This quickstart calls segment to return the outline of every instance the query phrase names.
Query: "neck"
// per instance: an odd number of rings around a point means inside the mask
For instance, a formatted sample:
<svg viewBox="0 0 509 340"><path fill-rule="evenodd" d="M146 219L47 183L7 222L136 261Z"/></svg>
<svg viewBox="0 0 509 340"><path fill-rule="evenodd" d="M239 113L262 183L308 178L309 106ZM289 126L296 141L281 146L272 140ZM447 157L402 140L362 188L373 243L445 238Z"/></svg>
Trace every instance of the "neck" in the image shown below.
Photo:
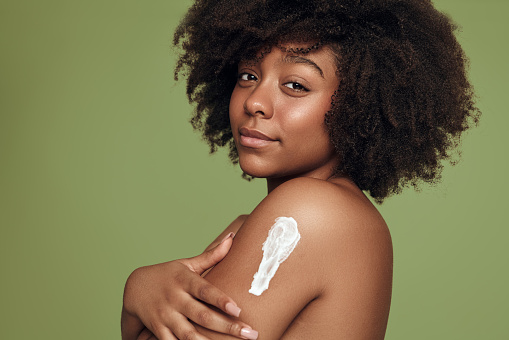
<svg viewBox="0 0 509 340"><path fill-rule="evenodd" d="M327 170L323 169L319 170L321 171L316 171L309 173L298 175L292 176L288 176L273 178L267 178L267 189L269 194L280 185L292 179L301 177L306 178L311 178L318 179L326 181L332 180L337 177L346 177L341 175L337 176L333 174L332 168Z"/></svg>
<svg viewBox="0 0 509 340"><path fill-rule="evenodd" d="M277 178L267 178L267 190L269 195L275 188L276 188L281 184L287 181L289 179Z"/></svg>
<svg viewBox="0 0 509 340"><path fill-rule="evenodd" d="M344 174L338 174L336 175L332 175L327 178L322 178L311 176L297 176L289 178L267 178L267 183L268 195L276 188L280 185L291 179L296 178L302 177L319 179L337 184L344 185L352 186L356 188L359 192L360 190L354 182L348 175Z"/></svg>

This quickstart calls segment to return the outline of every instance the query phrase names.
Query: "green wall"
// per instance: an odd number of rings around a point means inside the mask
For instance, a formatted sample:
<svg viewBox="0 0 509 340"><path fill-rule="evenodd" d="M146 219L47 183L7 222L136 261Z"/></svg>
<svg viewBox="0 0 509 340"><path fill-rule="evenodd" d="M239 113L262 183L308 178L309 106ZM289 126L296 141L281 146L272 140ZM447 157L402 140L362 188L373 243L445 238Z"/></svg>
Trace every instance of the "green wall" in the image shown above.
<svg viewBox="0 0 509 340"><path fill-rule="evenodd" d="M185 98L183 84L173 82L174 53L170 47L172 32L190 1L74 0L19 1L0 0L0 318L1 338L32 339L119 339L119 320L124 280L135 267L198 254L236 215L250 211L265 194L265 184L260 179L249 183L240 178L240 171L228 163L224 152L210 157L207 148L187 122L191 109ZM506 131L509 121L504 101L508 87L507 39L509 2L499 0L471 1L437 0L435 5L451 14L462 27L460 39L471 60L471 79L476 87L483 115L480 127L465 135L461 162L454 168L446 167L442 185L415 193L410 189L379 207L391 228L395 251L395 266L393 300L387 339L508 339L508 293L508 224L505 218L508 164Z"/></svg>

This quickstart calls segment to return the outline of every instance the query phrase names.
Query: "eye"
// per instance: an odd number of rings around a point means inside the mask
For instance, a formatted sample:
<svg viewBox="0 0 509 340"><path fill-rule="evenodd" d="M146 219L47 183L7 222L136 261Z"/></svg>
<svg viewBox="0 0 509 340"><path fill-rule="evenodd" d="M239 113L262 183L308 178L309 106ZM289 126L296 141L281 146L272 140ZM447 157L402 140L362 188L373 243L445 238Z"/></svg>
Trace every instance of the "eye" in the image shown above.
<svg viewBox="0 0 509 340"><path fill-rule="evenodd" d="M238 81L256 81L257 79L255 75L245 72L241 73L239 73L237 77L238 79Z"/></svg>
<svg viewBox="0 0 509 340"><path fill-rule="evenodd" d="M288 82L282 85L289 88L295 91L300 92L308 92L309 90L301 84L297 82Z"/></svg>

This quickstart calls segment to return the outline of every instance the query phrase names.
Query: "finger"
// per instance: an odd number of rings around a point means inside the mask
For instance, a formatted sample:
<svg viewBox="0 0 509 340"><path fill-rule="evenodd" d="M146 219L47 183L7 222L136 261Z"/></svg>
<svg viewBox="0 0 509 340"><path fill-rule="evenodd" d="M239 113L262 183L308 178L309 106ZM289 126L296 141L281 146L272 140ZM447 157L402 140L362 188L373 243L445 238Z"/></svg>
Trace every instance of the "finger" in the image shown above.
<svg viewBox="0 0 509 340"><path fill-rule="evenodd" d="M217 308L230 315L235 317L239 317L241 310L233 300L227 295L219 289L207 281L207 280L200 277L194 277L196 279L189 283L189 286L187 290L193 297Z"/></svg>
<svg viewBox="0 0 509 340"><path fill-rule="evenodd" d="M152 333L150 333L151 336L147 339L145 340L178 340L178 339L169 329L164 326L162 326L154 330L155 335Z"/></svg>
<svg viewBox="0 0 509 340"><path fill-rule="evenodd" d="M151 331L146 328L144 328L142 332L141 332L137 338L137 340L152 340L157 339L153 334Z"/></svg>
<svg viewBox="0 0 509 340"><path fill-rule="evenodd" d="M232 244L232 240L235 234L230 232L223 240L221 243L212 249L192 258L186 259L182 261L187 266L193 271L200 275L208 269L212 267L218 263L226 256L230 249Z"/></svg>
<svg viewBox="0 0 509 340"><path fill-rule="evenodd" d="M218 312L193 299L191 299L186 305L186 310L184 314L195 323L203 327L220 333L233 335L239 338L245 338L247 334L251 335L258 334L250 326L240 321L233 320Z"/></svg>
<svg viewBox="0 0 509 340"><path fill-rule="evenodd" d="M211 340L205 336L198 332L196 328L192 325L186 317L181 314L179 314L172 318L172 323L171 328L174 334L178 339L185 340Z"/></svg>

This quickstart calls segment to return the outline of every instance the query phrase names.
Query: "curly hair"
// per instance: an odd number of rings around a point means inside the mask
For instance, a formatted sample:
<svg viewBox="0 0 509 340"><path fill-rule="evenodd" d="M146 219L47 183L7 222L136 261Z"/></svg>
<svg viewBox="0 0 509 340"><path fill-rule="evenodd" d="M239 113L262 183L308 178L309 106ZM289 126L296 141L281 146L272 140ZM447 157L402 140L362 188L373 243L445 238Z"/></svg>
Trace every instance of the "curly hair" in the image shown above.
<svg viewBox="0 0 509 340"><path fill-rule="evenodd" d="M182 72L187 78L187 97L197 106L191 121L194 128L202 133L214 153L218 147L228 146L230 158L235 164L238 160L228 116L229 100L236 83L237 65L239 61L256 59L260 52L285 43L309 43L310 47L291 51L304 54L323 45L331 46L336 55L340 85L332 98L331 110L325 114L325 123L332 143L341 160L334 174L347 174L358 186L379 202L410 184L417 188L421 181L433 183L440 178L443 160L454 162L451 152L459 145L461 132L478 123L480 112L476 106L473 91L466 74L467 59L454 34L457 27L446 15L436 10L429 0L196 0L174 34L174 45L181 48L181 52L175 71L175 80Z"/></svg>

